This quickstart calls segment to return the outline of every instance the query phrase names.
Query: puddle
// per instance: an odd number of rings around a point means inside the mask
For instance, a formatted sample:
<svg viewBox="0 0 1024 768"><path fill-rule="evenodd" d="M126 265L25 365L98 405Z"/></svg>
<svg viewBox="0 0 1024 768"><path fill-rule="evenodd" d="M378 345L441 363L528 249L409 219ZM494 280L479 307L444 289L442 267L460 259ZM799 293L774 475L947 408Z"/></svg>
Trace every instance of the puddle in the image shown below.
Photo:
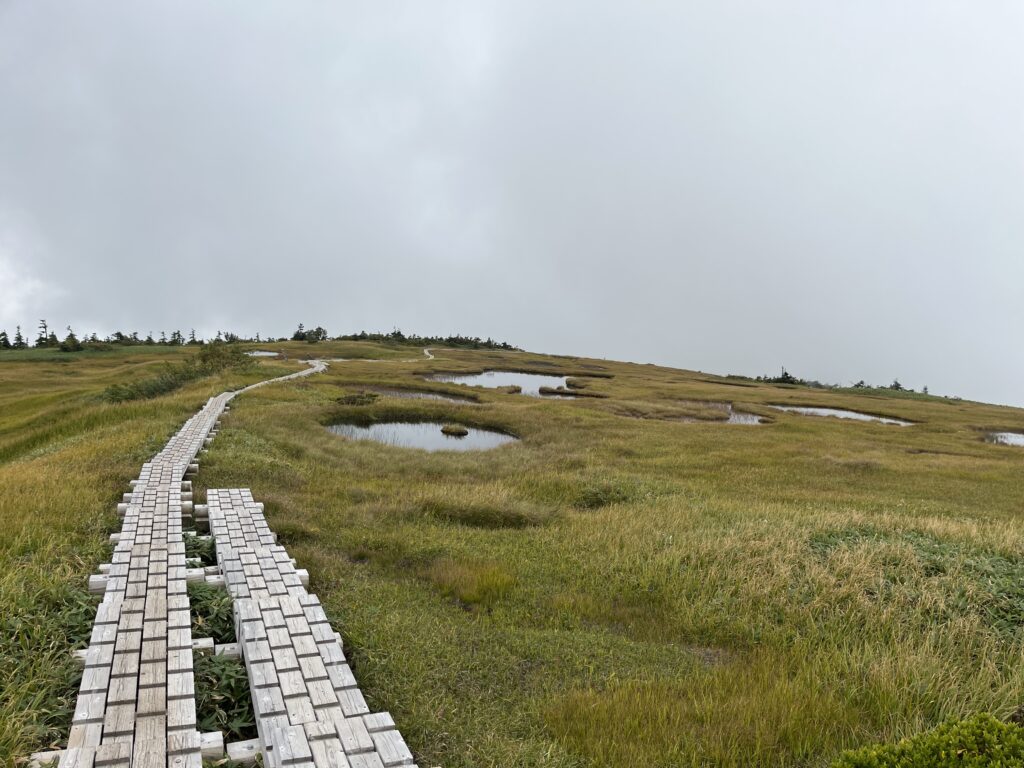
<svg viewBox="0 0 1024 768"><path fill-rule="evenodd" d="M252 357L278 357L279 353L271 351L259 350L246 352L245 354Z"/></svg>
<svg viewBox="0 0 1024 768"><path fill-rule="evenodd" d="M803 415L833 417L861 421L874 422L891 425L908 426L914 423L898 419L867 414L849 410L819 407L807 407L772 405L769 407L788 412L797 413Z"/></svg>
<svg viewBox="0 0 1024 768"><path fill-rule="evenodd" d="M513 386L520 386L522 394L535 397L541 397L540 387L557 388L566 388L567 376L560 376L502 371L487 371L480 374L435 374L424 378L429 381L433 381L491 388L497 388ZM544 395L548 397L560 397L557 395Z"/></svg>
<svg viewBox="0 0 1024 768"><path fill-rule="evenodd" d="M729 417L726 422L727 424L758 425L763 423L764 419L754 414L740 412L733 410L730 405Z"/></svg>
<svg viewBox="0 0 1024 768"><path fill-rule="evenodd" d="M992 443L1017 447L1024 447L1024 434L1011 432L992 432L987 435L986 440Z"/></svg>
<svg viewBox="0 0 1024 768"><path fill-rule="evenodd" d="M489 450L511 442L516 442L517 438L497 432L474 428L467 428L468 434L463 437L446 436L441 431L445 424L441 422L393 422L361 426L349 424L330 425L326 428L334 434L353 439L368 440L392 446L423 449L431 452L440 451L455 451L459 452Z"/></svg>
<svg viewBox="0 0 1024 768"><path fill-rule="evenodd" d="M455 396L424 391L380 388L372 388L367 391L383 396L404 399L428 400L459 404L477 405L478 403L468 398L464 398Z"/></svg>

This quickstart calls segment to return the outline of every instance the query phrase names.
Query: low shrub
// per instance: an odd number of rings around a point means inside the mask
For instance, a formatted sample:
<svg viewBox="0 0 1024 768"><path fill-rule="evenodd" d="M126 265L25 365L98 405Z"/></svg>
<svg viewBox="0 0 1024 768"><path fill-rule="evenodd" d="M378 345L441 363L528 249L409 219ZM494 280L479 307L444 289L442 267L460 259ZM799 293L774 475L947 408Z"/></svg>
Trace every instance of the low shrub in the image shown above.
<svg viewBox="0 0 1024 768"><path fill-rule="evenodd" d="M522 528L542 525L550 521L556 514L555 508L524 501L516 501L505 503L460 503L442 499L432 499L423 503L421 512L435 519L473 527L494 529L507 528Z"/></svg>
<svg viewBox="0 0 1024 768"><path fill-rule="evenodd" d="M206 637L213 638L216 644L232 643L236 641L231 597L225 589L203 582L188 584L187 588L192 614L192 637Z"/></svg>
<svg viewBox="0 0 1024 768"><path fill-rule="evenodd" d="M187 560L200 560L203 566L211 566L217 563L216 555L215 540L211 537L200 537L194 533L184 532L183 536L185 548L185 555Z"/></svg>
<svg viewBox="0 0 1024 768"><path fill-rule="evenodd" d="M1014 723L1004 723L986 712L966 719L947 723L894 744L876 745L843 753L833 764L833 768L963 768L977 768L997 766L1001 768L1024 768L1024 728Z"/></svg>
<svg viewBox="0 0 1024 768"><path fill-rule="evenodd" d="M589 484L582 487L579 492L576 501L576 506L588 509L595 509L605 506L630 500L634 495L624 483L613 481L603 481Z"/></svg>
<svg viewBox="0 0 1024 768"><path fill-rule="evenodd" d="M194 654L194 669L198 731L203 732L221 731L226 742L251 739L257 736L247 673L243 661L239 658L216 655L206 655Z"/></svg>
<svg viewBox="0 0 1024 768"><path fill-rule="evenodd" d="M424 571L425 578L441 589L444 594L453 598L466 608L482 608L489 610L510 591L514 583L514 578L499 565L481 562L460 562L450 558L440 558Z"/></svg>
<svg viewBox="0 0 1024 768"><path fill-rule="evenodd" d="M379 395L372 392L362 392L342 396L335 399L336 404L348 406L361 406L372 405L378 399Z"/></svg>
<svg viewBox="0 0 1024 768"><path fill-rule="evenodd" d="M256 362L237 347L221 344L209 344L203 346L197 355L184 362L176 364L166 364L160 372L153 376L128 384L115 384L108 387L102 394L102 399L114 403L153 398L171 392L192 381L229 369L243 369L255 366Z"/></svg>

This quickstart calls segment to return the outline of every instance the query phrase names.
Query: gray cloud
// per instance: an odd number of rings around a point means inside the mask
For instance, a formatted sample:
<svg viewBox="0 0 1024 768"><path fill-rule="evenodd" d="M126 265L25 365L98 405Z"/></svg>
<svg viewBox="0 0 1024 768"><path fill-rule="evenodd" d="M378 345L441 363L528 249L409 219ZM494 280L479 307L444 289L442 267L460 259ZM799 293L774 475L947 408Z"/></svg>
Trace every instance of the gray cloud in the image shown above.
<svg viewBox="0 0 1024 768"><path fill-rule="evenodd" d="M81 5L22 0L0 4L0 328L47 318L82 330L198 328L283 333L302 320L340 331L389 328L494 335L537 350L651 361L721 372L767 373L784 364L795 373L832 381L900 379L911 386L1024 405L1024 359L1015 351L1024 320L1024 53L1018 44L1024 13L1019 3L802 2L626 3L98 3Z"/></svg>

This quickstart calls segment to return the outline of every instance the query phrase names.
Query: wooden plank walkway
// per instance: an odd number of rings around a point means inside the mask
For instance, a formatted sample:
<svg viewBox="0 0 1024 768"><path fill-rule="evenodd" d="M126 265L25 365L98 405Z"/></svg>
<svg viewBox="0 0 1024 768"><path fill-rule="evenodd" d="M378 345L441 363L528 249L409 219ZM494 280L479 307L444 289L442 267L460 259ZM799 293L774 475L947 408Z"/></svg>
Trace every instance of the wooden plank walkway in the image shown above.
<svg viewBox="0 0 1024 768"><path fill-rule="evenodd" d="M66 750L32 755L35 765L58 761L61 768L201 768L202 758L223 758L224 744L220 734L199 734L197 727L190 611L185 582L204 576L202 569L187 569L181 519L193 511L191 484L185 477L199 468L194 459L215 433L217 420L240 391L325 370L324 362L314 361L309 369L211 398L142 470L117 510L123 518L122 532L111 537L116 544L110 563L89 580L90 591L103 594L87 649L75 655L85 665ZM290 578L298 578L293 567Z"/></svg>
<svg viewBox="0 0 1024 768"><path fill-rule="evenodd" d="M255 502L248 489L210 489L207 494L208 516L226 586L234 599L236 634L249 676L259 734L259 745L267 768L301 767L306 768L387 768L414 765L412 755L387 712L371 714L345 658L340 636L333 631L318 598L305 589L303 576L282 546L278 545L263 515L263 505Z"/></svg>

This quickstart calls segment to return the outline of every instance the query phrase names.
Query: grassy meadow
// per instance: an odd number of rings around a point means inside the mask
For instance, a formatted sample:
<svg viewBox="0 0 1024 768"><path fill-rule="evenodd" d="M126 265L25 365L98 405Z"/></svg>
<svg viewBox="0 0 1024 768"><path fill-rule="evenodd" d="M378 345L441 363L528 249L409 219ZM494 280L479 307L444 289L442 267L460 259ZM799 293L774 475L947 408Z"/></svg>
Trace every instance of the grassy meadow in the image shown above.
<svg viewBox="0 0 1024 768"><path fill-rule="evenodd" d="M59 742L68 725L77 680L68 650L87 636L92 606L83 592L86 578L108 556L107 534L117 528L114 506L139 467L211 393L297 369L298 357L346 358L321 375L253 391L236 400L202 465L195 489L249 486L332 616L371 708L390 710L422 766L827 766L845 749L898 738L983 711L1006 720L1024 704L1024 535L1019 524L1024 496L1024 450L984 443L984 429L1024 429L1024 411L906 393L776 386L661 367L507 352L433 349L434 360L415 348L355 343L260 345L291 357L195 381L165 396L113 405L98 397L108 385L144 376L188 350L132 348L106 353L5 353L0 362L0 761ZM425 421L502 430L520 441L488 452L432 453L340 438L324 424ZM424 374L488 369L570 374L587 398L548 400L422 380ZM916 422L899 427L779 412L768 403L848 408ZM373 389L411 389L473 396L462 404L379 395ZM721 402L768 420L760 425L726 424Z"/></svg>

